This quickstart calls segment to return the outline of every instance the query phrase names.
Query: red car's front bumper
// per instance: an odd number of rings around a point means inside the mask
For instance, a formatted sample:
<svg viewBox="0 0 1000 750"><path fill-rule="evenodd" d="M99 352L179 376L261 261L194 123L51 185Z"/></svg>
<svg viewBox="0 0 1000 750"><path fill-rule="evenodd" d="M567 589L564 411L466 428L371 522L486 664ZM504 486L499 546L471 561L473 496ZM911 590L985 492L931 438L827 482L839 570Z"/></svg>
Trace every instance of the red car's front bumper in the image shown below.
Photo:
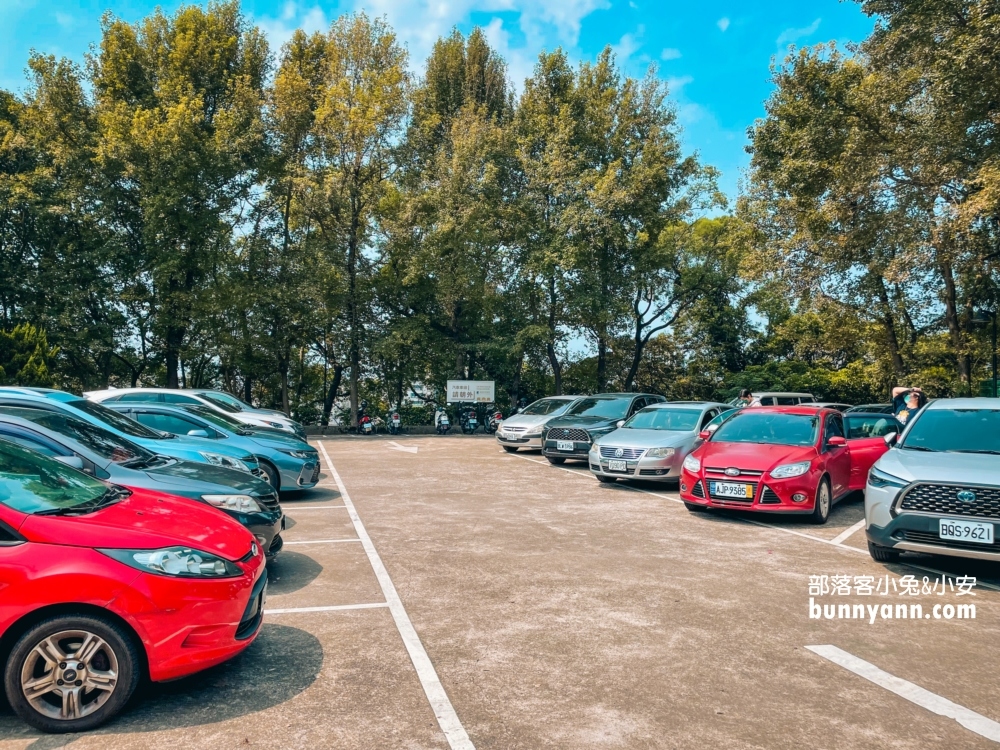
<svg viewBox="0 0 1000 750"><path fill-rule="evenodd" d="M710 474L701 471L695 474L684 468L680 483L680 495L684 502L703 506L777 513L811 513L814 509L819 479L818 473L811 471L798 477L774 479L766 475L751 477L732 477ZM710 488L711 482L733 482L753 485L753 497L745 499L723 498L713 494Z"/></svg>

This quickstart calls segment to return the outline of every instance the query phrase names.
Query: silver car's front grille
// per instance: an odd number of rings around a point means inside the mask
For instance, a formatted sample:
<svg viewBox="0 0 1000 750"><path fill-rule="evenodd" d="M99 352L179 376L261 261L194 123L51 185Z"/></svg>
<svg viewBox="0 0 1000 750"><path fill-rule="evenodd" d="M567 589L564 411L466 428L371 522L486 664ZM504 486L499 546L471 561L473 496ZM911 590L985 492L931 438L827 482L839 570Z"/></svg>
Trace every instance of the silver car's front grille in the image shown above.
<svg viewBox="0 0 1000 750"><path fill-rule="evenodd" d="M629 448L606 446L601 446L600 451L603 458L635 460L639 458L645 451L645 449L639 448Z"/></svg>
<svg viewBox="0 0 1000 750"><path fill-rule="evenodd" d="M556 441L560 440L590 443L590 437L586 430L575 428L552 428L546 434L546 438L551 441Z"/></svg>
<svg viewBox="0 0 1000 750"><path fill-rule="evenodd" d="M905 491L898 505L898 510L915 512L995 519L1000 519L1000 488L934 484L918 484Z"/></svg>
<svg viewBox="0 0 1000 750"><path fill-rule="evenodd" d="M508 433L522 433L526 431L528 427L518 426L513 426L501 425L502 430Z"/></svg>

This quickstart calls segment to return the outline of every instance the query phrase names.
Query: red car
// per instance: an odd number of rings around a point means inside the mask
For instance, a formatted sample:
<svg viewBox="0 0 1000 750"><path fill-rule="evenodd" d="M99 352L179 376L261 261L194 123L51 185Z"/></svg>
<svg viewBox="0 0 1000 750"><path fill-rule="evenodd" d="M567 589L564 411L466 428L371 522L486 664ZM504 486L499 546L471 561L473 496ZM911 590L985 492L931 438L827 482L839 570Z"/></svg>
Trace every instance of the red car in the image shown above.
<svg viewBox="0 0 1000 750"><path fill-rule="evenodd" d="M883 436L900 428L892 415L859 413L845 415L835 410L804 406L746 408L724 423L713 434L702 433L705 442L684 460L680 483L681 497L689 511L700 511L714 507L809 515L814 523L825 524L833 504L858 490L864 490L869 469L888 448Z"/></svg>
<svg viewBox="0 0 1000 750"><path fill-rule="evenodd" d="M248 530L212 508L183 498L104 483L55 460L0 439L0 656L7 699L20 718L46 732L74 732L94 727L110 718L127 702L143 674L153 681L169 680L193 673L234 657L253 641L260 627L267 579L264 554Z"/></svg>

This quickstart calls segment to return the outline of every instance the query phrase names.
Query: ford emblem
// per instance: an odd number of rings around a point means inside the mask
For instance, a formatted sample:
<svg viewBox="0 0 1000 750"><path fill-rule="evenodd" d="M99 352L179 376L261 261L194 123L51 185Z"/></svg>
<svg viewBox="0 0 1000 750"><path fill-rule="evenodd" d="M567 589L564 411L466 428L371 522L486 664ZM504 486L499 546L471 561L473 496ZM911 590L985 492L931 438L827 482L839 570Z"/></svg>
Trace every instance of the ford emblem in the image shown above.
<svg viewBox="0 0 1000 750"><path fill-rule="evenodd" d="M252 557L256 557L259 553L259 549L257 544L256 543L252 543L251 548L251 555Z"/></svg>
<svg viewBox="0 0 1000 750"><path fill-rule="evenodd" d="M726 476L739 476L741 472L738 468L726 468L724 472Z"/></svg>
<svg viewBox="0 0 1000 750"><path fill-rule="evenodd" d="M620 447L616 449L615 454L616 458L621 458L624 454L624 450Z"/></svg>
<svg viewBox="0 0 1000 750"><path fill-rule="evenodd" d="M974 503L976 500L976 494L969 490L959 490L956 495L957 499L962 502L968 504Z"/></svg>

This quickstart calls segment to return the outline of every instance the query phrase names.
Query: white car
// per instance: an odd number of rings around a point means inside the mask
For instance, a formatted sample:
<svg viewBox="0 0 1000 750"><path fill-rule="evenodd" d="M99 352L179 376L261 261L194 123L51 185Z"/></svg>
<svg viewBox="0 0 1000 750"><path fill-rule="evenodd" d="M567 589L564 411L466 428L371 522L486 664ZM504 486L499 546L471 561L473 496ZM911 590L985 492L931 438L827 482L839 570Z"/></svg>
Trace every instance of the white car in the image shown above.
<svg viewBox="0 0 1000 750"><path fill-rule="evenodd" d="M305 433L303 426L278 411L254 408L228 393L209 389L128 388L85 392L84 396L89 400L101 403L157 403L174 405L197 404L203 405L225 414L249 426L270 428L290 433L304 439Z"/></svg>

